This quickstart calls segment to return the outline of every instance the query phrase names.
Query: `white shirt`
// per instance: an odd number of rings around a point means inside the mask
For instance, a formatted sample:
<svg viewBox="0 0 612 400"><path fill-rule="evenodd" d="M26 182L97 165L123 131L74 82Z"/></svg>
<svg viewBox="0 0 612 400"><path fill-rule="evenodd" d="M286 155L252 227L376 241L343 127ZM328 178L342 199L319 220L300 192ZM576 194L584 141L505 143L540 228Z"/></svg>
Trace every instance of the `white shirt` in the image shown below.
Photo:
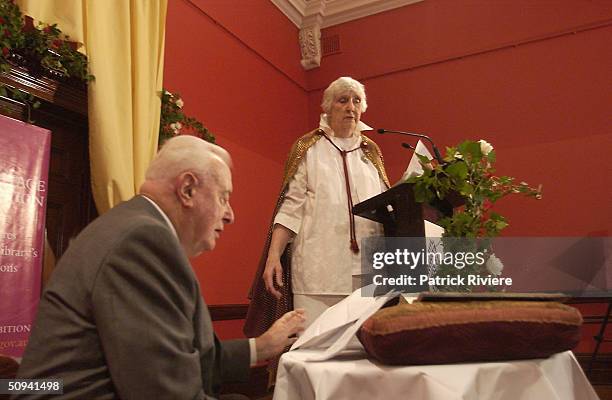
<svg viewBox="0 0 612 400"><path fill-rule="evenodd" d="M292 289L295 294L319 295L324 294L347 295L352 292L352 275L361 275L361 256L352 252L350 248L349 213L342 157L339 151L328 142L324 137L308 149L287 189L284 201L273 222L280 224L293 231L296 235L293 241L291 266L292 282ZM346 155L353 205L363 201L380 193L386 189L375 166L368 160L361 148ZM322 114L320 126L337 146L344 150L351 150L359 146L361 140L358 129L364 130L370 128L361 123L350 138L333 137L333 132L326 122L326 117ZM355 216L355 229L357 241L360 246L362 238L382 235L382 226L375 222Z"/></svg>

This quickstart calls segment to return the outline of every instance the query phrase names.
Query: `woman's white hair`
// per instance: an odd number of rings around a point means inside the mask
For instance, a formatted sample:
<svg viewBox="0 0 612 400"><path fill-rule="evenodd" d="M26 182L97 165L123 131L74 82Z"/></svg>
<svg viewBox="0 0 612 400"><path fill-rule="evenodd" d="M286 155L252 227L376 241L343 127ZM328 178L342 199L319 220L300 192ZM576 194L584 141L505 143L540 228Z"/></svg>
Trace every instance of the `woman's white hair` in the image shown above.
<svg viewBox="0 0 612 400"><path fill-rule="evenodd" d="M330 115L332 105L334 101L341 93L349 90L355 92L361 99L361 113L365 112L367 108L365 89L364 85L358 81L350 77L340 77L331 83L325 90L323 94L323 99L321 105L323 112Z"/></svg>
<svg viewBox="0 0 612 400"><path fill-rule="evenodd" d="M167 180L175 178L185 171L191 171L202 176L207 175L213 172L213 161L217 160L231 167L231 159L229 153L220 146L209 143L202 139L188 135L180 135L167 140L161 149L150 164L145 174L145 180Z"/></svg>

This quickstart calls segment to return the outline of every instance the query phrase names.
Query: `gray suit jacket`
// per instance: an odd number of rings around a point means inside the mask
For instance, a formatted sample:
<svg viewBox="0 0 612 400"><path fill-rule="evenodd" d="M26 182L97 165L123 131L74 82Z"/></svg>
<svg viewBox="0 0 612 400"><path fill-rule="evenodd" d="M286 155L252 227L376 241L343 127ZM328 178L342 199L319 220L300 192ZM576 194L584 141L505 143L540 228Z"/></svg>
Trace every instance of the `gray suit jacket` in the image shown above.
<svg viewBox="0 0 612 400"><path fill-rule="evenodd" d="M37 316L18 375L24 378L63 378L64 395L52 399L201 399L216 395L222 381L247 380L249 368L249 346L247 340L219 342L214 334L208 309L201 296L198 282L178 241L158 211L144 198L138 196L107 212L88 226L74 241L60 261L41 298Z"/></svg>

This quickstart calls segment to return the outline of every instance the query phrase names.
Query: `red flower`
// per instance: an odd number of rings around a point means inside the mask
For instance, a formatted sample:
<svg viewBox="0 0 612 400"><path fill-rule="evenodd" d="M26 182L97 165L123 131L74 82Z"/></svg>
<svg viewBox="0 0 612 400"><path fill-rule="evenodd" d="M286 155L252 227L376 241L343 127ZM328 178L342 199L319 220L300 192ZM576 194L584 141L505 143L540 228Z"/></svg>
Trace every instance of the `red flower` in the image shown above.
<svg viewBox="0 0 612 400"><path fill-rule="evenodd" d="M5 24L5 21L3 17L0 17L0 24Z"/></svg>
<svg viewBox="0 0 612 400"><path fill-rule="evenodd" d="M51 46L56 49L57 49L62 45L63 41L59 39L56 39L52 41Z"/></svg>
<svg viewBox="0 0 612 400"><path fill-rule="evenodd" d="M30 32L34 30L35 29L34 24L32 17L26 16L25 17L24 24L22 27L22 31L25 32Z"/></svg>
<svg viewBox="0 0 612 400"><path fill-rule="evenodd" d="M9 54L9 49L7 47L3 47L2 52L3 55L6 56Z"/></svg>
<svg viewBox="0 0 612 400"><path fill-rule="evenodd" d="M43 31L48 34L49 33L51 32L51 27L49 26L47 26L43 28Z"/></svg>
<svg viewBox="0 0 612 400"><path fill-rule="evenodd" d="M11 32L7 29L4 30L4 35L5 37L9 37L11 36Z"/></svg>

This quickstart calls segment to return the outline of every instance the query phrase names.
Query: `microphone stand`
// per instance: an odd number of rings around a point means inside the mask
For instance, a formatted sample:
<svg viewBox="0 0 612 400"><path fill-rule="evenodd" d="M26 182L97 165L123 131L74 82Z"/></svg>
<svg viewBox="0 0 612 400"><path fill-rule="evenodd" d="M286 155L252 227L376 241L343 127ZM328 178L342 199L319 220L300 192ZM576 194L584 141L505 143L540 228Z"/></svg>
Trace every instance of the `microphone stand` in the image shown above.
<svg viewBox="0 0 612 400"><path fill-rule="evenodd" d="M408 136L420 138L424 139L429 142L434 152L435 158L441 165L445 164L438 149L432 139L428 136L422 134L393 130L389 130L381 128L376 131L380 134L389 133L393 133Z"/></svg>

